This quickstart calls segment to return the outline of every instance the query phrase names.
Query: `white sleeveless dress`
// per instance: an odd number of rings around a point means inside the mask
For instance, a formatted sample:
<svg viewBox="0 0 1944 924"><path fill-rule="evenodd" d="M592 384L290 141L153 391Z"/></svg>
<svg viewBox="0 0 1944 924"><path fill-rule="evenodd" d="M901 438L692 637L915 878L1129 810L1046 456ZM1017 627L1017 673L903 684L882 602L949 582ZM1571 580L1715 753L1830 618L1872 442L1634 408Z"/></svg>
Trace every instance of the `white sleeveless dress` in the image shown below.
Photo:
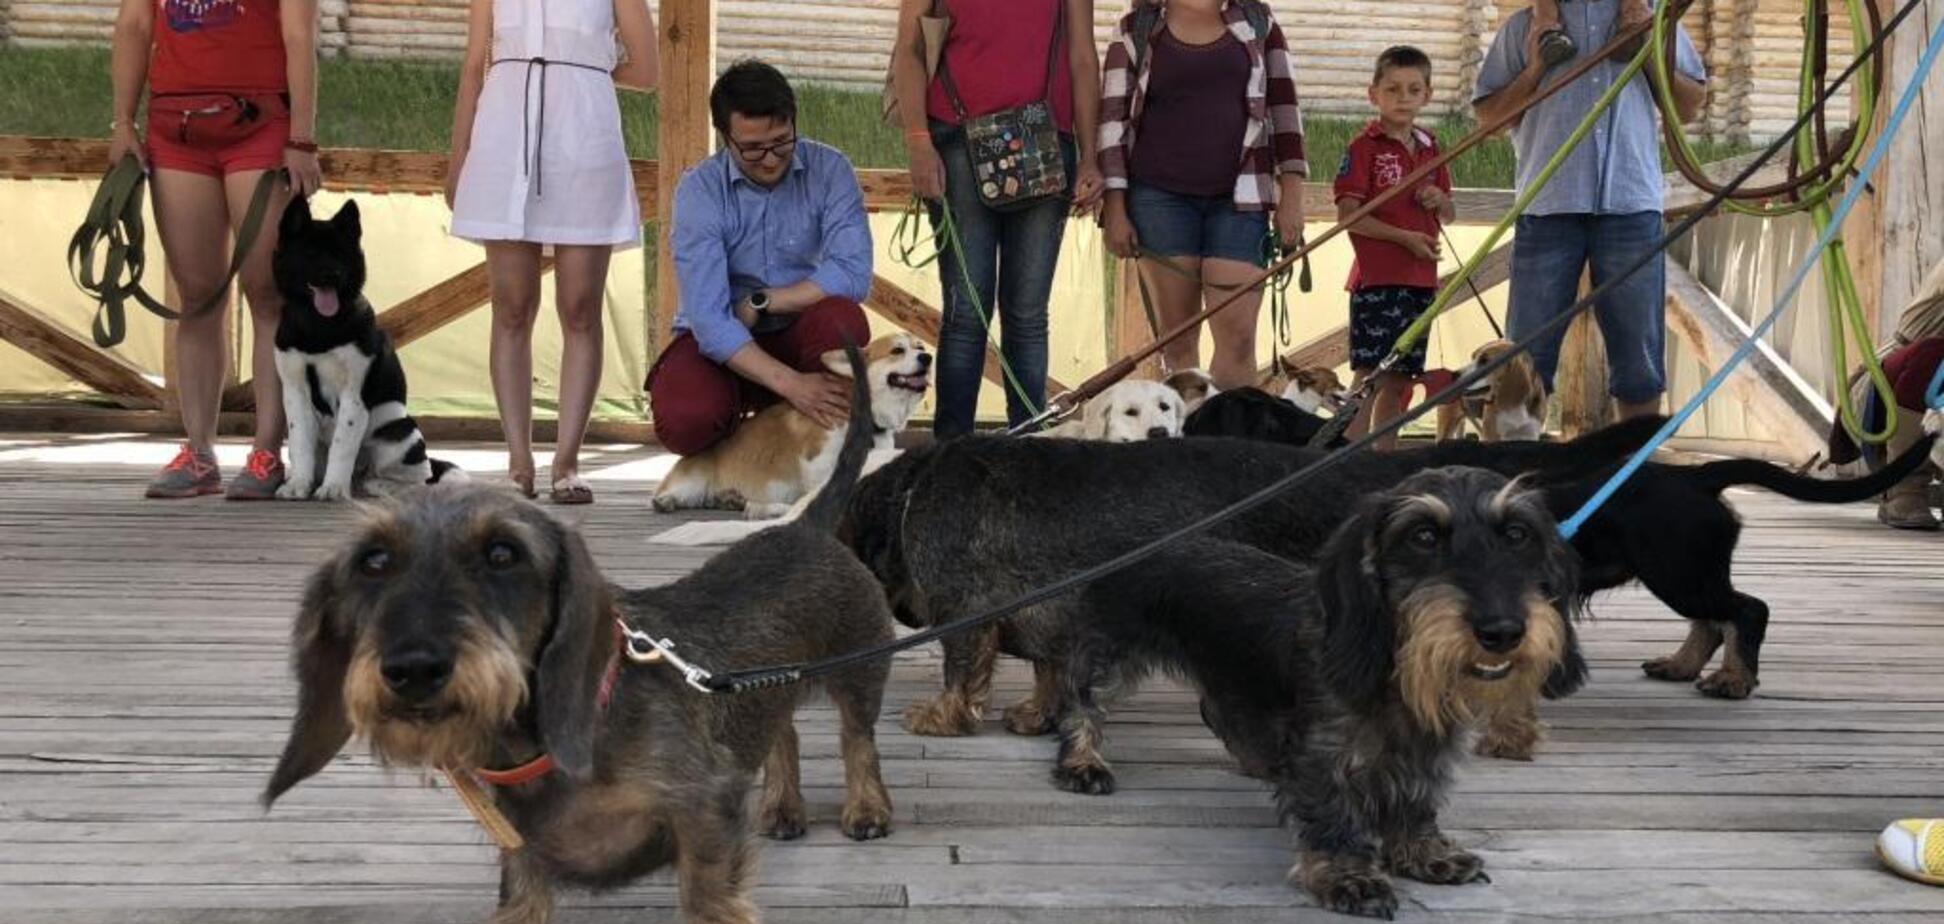
<svg viewBox="0 0 1944 924"><path fill-rule="evenodd" d="M491 63L477 107L469 149L456 190L451 231L456 236L476 242L513 240L546 244L636 246L642 237L639 205L622 136L619 105L611 74L618 61L612 0L494 0Z"/></svg>

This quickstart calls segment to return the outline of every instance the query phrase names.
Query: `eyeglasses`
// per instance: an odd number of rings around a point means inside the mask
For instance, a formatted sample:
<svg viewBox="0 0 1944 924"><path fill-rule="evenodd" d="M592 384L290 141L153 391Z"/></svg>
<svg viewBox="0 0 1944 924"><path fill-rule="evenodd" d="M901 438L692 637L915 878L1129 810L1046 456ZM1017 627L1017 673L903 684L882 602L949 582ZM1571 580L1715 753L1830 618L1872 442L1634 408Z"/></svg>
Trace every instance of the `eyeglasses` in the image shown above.
<svg viewBox="0 0 1944 924"><path fill-rule="evenodd" d="M773 154L780 160L789 157L799 139L792 137L766 145L751 145L731 140L732 145L741 159L748 163L756 163Z"/></svg>

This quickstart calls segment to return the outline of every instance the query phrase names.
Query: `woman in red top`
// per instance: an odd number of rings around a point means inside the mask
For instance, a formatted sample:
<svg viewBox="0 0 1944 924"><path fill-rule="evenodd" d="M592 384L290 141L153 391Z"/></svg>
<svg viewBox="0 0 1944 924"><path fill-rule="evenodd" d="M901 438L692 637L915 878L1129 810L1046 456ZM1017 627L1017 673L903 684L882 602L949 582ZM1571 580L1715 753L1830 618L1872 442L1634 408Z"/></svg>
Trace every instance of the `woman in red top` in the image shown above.
<svg viewBox="0 0 1944 924"><path fill-rule="evenodd" d="M1093 211L1104 188L1094 155L1099 95L1099 57L1092 33L1094 0L901 0L898 30L891 65L915 192L930 203L935 227L949 203L965 264L948 248L938 260L944 299L937 363L935 434L943 438L971 431L984 368L988 321L980 313L998 313L1002 354L1017 379L1017 389L1007 391L1008 421L1017 426L1043 405L1048 358L1047 313L1053 277L1069 210ZM981 198L962 128L964 121L1045 100L1058 130L1068 185L1067 194L1007 212L988 207ZM927 76L920 19L932 13L952 18L940 65L952 82Z"/></svg>
<svg viewBox="0 0 1944 924"><path fill-rule="evenodd" d="M239 278L252 320L255 440L244 470L231 481L227 495L233 499L270 499L284 478L279 453L285 426L272 346L281 302L270 272L279 215L291 195L309 196L321 183L315 141L317 0L122 0L113 40L114 119L110 163L134 154L152 174L154 220L181 306L205 304L223 283L234 233L265 170L287 169L287 182L278 185ZM183 319L175 327L178 393L186 441L176 458L149 484L148 497L191 497L223 491L212 448L226 362L222 310ZM147 132L138 130L137 111L146 87Z"/></svg>

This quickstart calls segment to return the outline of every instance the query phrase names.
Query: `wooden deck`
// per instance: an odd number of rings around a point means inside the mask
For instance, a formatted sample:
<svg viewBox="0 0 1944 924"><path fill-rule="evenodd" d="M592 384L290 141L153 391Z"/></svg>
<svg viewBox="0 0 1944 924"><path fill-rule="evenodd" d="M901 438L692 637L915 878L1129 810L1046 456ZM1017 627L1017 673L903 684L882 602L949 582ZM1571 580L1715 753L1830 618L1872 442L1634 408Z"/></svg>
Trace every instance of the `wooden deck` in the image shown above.
<svg viewBox="0 0 1944 924"><path fill-rule="evenodd" d="M169 448L103 438L0 439L0 922L475 922L487 917L497 883L491 848L452 796L350 756L264 814L254 802L283 736L293 700L284 643L302 576L336 540L349 512L328 506L141 501L139 485ZM1893 817L1944 812L1944 537L1895 533L1877 526L1868 507L1816 508L1741 492L1734 499L1750 521L1737 576L1775 608L1758 697L1732 704L1642 678L1635 664L1674 647L1685 624L1637 590L1605 597L1584 634L1596 677L1584 694L1544 709L1553 735L1536 764L1477 762L1464 769L1445 826L1489 858L1492 884L1452 888L1403 883L1402 920L1944 921L1944 893L1881 873L1870 851L1874 834ZM918 739L900 731L894 714L936 684L934 655L922 652L899 660L879 735L898 820L889 840L853 846L833 828L839 777L832 712L819 705L803 716L806 787L817 823L806 841L765 847L758 898L772 922L1231 922L1331 920L1282 882L1291 857L1261 787L1234 774L1181 689L1150 689L1115 715L1108 734L1124 790L1106 799L1057 793L1045 782L1052 741L1012 738L992 722L974 739ZM706 554L646 545L643 537L670 524L645 510L654 464L626 450L602 455L598 505L565 515L580 524L610 577L630 585L668 581ZM560 922L672 921L673 885L660 879L613 894L567 896ZM1002 700L1024 693L1025 672L1010 664L1002 675Z"/></svg>

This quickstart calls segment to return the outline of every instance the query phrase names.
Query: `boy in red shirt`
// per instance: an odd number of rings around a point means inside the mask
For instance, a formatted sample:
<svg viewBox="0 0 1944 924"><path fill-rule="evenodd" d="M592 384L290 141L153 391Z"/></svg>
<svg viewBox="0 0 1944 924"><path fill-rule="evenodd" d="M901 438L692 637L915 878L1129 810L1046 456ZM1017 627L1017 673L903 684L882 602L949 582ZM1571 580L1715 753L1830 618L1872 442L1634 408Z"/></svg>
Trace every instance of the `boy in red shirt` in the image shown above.
<svg viewBox="0 0 1944 924"><path fill-rule="evenodd" d="M1398 336L1417 319L1436 297L1440 223L1455 218L1449 173L1441 166L1414 190L1401 194L1349 227L1356 258L1349 278L1351 362L1356 384L1361 384L1390 351ZM1436 140L1429 131L1417 127L1414 121L1431 96L1431 61L1416 47L1394 46L1379 55L1369 97L1379 116L1347 147L1334 186L1340 221L1438 155ZM1423 338L1377 382L1373 399L1363 405L1346 433L1354 438L1400 413L1412 379L1424 372L1425 344ZM1374 444L1377 449L1394 448L1393 435Z"/></svg>

